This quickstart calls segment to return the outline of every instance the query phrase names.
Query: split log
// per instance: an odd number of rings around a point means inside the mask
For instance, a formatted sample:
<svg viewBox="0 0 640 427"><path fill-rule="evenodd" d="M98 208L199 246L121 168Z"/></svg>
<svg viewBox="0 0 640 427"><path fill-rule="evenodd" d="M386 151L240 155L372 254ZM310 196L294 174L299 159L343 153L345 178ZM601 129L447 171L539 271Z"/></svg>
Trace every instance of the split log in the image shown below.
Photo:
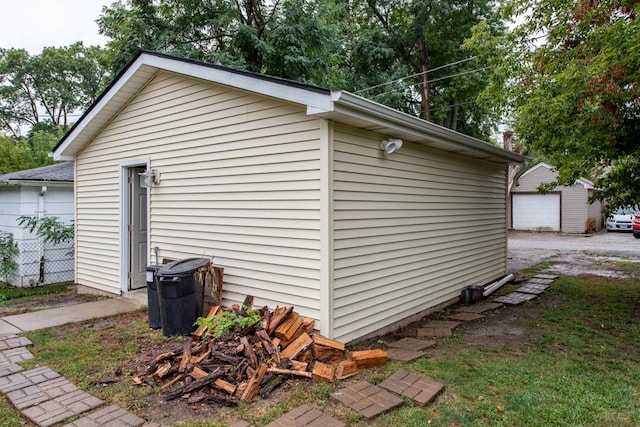
<svg viewBox="0 0 640 427"><path fill-rule="evenodd" d="M306 362L302 362L297 360L291 360L291 369L301 371L305 371L308 369L308 365L310 365Z"/></svg>
<svg viewBox="0 0 640 427"><path fill-rule="evenodd" d="M279 375L286 375L297 376L301 377L312 378L312 373L308 372L299 371L286 369L274 368L269 368L267 372L272 373Z"/></svg>
<svg viewBox="0 0 640 427"><path fill-rule="evenodd" d="M336 369L335 375L337 380L342 380L348 378L357 374L358 370L357 363L352 360L344 360L339 363Z"/></svg>
<svg viewBox="0 0 640 427"><path fill-rule="evenodd" d="M274 311L268 328L267 332L271 337L275 331L280 325L293 311L293 306L287 308L285 307L279 307L277 306Z"/></svg>
<svg viewBox="0 0 640 427"><path fill-rule="evenodd" d="M303 324L303 320L296 312L292 312L280 325L274 332L275 336L281 340L283 347L286 347L287 344L292 341L303 332L302 328Z"/></svg>
<svg viewBox="0 0 640 427"><path fill-rule="evenodd" d="M170 387L176 383L184 378L186 374L178 374L173 378L162 386L162 389L165 389Z"/></svg>
<svg viewBox="0 0 640 427"><path fill-rule="evenodd" d="M191 343L192 343L191 339L186 339L183 344L183 348L182 357L178 368L178 372L180 373L184 373L186 369L187 363L189 362L191 355L191 349L192 351Z"/></svg>
<svg viewBox="0 0 640 427"><path fill-rule="evenodd" d="M243 336L240 340L244 347L244 352L245 356L249 359L251 367L256 368L258 365L258 360L253 348L249 342L247 337Z"/></svg>
<svg viewBox="0 0 640 427"><path fill-rule="evenodd" d="M160 379L164 377L171 371L172 365L171 363L167 361L159 366L156 371L152 374L152 377L158 378Z"/></svg>
<svg viewBox="0 0 640 427"><path fill-rule="evenodd" d="M155 360L154 358L155 363L160 363L166 360L174 358L182 353L182 347L181 349L177 349L170 352L163 353L155 357Z"/></svg>
<svg viewBox="0 0 640 427"><path fill-rule="evenodd" d="M192 357L191 360L191 361L194 365L197 364L201 363L204 360L212 353L210 352L212 351L208 350L207 351L203 353L196 357Z"/></svg>
<svg viewBox="0 0 640 427"><path fill-rule="evenodd" d="M321 335L315 334L313 337L313 343L312 348L314 359L324 362L329 361L338 361L344 359L345 344L335 340L327 338Z"/></svg>
<svg viewBox="0 0 640 427"><path fill-rule="evenodd" d="M265 384L261 386L259 393L261 397L265 399L269 397L272 392L284 382L281 376L277 376L270 374L272 377Z"/></svg>
<svg viewBox="0 0 640 427"><path fill-rule="evenodd" d="M349 353L349 359L355 361L358 368L378 366L386 364L387 360L387 353L380 349L375 349L373 350L355 351Z"/></svg>
<svg viewBox="0 0 640 427"><path fill-rule="evenodd" d="M269 355L273 356L275 352L275 348L270 338L265 330L261 329L256 332L256 335L260 340L265 350Z"/></svg>
<svg viewBox="0 0 640 427"><path fill-rule="evenodd" d="M213 385L218 388L224 391L230 395L233 395L236 391L237 387L229 382L225 381L220 378L219 378L213 382Z"/></svg>
<svg viewBox="0 0 640 427"><path fill-rule="evenodd" d="M316 362L312 374L312 382L334 382L334 378L336 369L334 366L326 364L320 362Z"/></svg>
<svg viewBox="0 0 640 427"><path fill-rule="evenodd" d="M306 333L303 333L290 344L281 352L281 356L286 358L293 359L299 354L308 348L313 342L310 336Z"/></svg>
<svg viewBox="0 0 640 427"><path fill-rule="evenodd" d="M240 358L228 355L219 351L211 349L211 357L213 358L229 364L236 365L240 362Z"/></svg>
<svg viewBox="0 0 640 427"><path fill-rule="evenodd" d="M210 374L206 377L195 381L187 385L178 388L169 392L165 396L165 400L168 401L173 400L186 394L199 389L205 386L210 384L224 374L224 371L221 370Z"/></svg>
<svg viewBox="0 0 640 427"><path fill-rule="evenodd" d="M242 307L240 311L240 316L243 317L247 317L247 309L253 307L254 297L250 295L247 295L244 300Z"/></svg>
<svg viewBox="0 0 640 427"><path fill-rule="evenodd" d="M253 399L258 390L263 379L267 372L268 368L266 364L261 363L255 373L249 381L246 389L242 395L241 398L242 401L249 402Z"/></svg>
<svg viewBox="0 0 640 427"><path fill-rule="evenodd" d="M193 370L189 373L190 376L197 380L205 377L209 374L198 366L194 366Z"/></svg>

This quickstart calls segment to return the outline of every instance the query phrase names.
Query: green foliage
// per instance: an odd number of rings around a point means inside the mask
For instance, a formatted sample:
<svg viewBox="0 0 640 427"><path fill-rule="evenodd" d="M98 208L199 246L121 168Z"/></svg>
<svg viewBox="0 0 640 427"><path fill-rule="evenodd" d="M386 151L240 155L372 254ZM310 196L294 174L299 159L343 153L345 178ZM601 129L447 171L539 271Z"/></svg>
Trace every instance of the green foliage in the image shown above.
<svg viewBox="0 0 640 427"><path fill-rule="evenodd" d="M12 233L4 231L0 231L0 273L8 282L8 275L15 271L17 267L17 264L15 259L19 254L19 249L17 243L15 241Z"/></svg>
<svg viewBox="0 0 640 427"><path fill-rule="evenodd" d="M488 105L509 116L514 131L529 153L554 165L559 174L557 184L572 185L581 175L594 179L596 186L595 197L608 202L612 207L640 204L640 194L637 190L640 183L640 145L636 142L640 127L640 50L640 4L636 2L572 2L549 0L533 3L521 0L505 2L505 14L520 22L506 35L493 35L485 25L478 25L467 45L480 59L494 70L484 98Z"/></svg>
<svg viewBox="0 0 640 427"><path fill-rule="evenodd" d="M223 311L210 318L199 317L194 324L199 327L205 327L204 333L213 335L214 338L218 338L225 332L236 329L243 330L261 322L261 315L259 311L245 306L246 316L238 316L234 311Z"/></svg>
<svg viewBox="0 0 640 427"><path fill-rule="evenodd" d="M44 217L26 216L24 215L17 218L19 225L38 236L43 238L45 242L51 242L56 244L73 241L75 230L74 222L67 224L62 223L58 217Z"/></svg>
<svg viewBox="0 0 640 427"><path fill-rule="evenodd" d="M84 47L81 41L66 47L46 47L40 55L31 55L23 49L0 49L0 129L17 136L21 134L21 129L25 126L35 126L43 123L52 126L69 126L69 114L88 107L97 97L106 84L108 76L106 66L108 59L104 51L97 47Z"/></svg>
<svg viewBox="0 0 640 427"><path fill-rule="evenodd" d="M5 302L9 301L13 302L17 300L33 299L35 297L49 295L62 294L69 293L71 289L70 289L69 285L61 284L57 284L55 285L51 285L32 287L16 287L10 286L4 287L0 287L0 302Z"/></svg>

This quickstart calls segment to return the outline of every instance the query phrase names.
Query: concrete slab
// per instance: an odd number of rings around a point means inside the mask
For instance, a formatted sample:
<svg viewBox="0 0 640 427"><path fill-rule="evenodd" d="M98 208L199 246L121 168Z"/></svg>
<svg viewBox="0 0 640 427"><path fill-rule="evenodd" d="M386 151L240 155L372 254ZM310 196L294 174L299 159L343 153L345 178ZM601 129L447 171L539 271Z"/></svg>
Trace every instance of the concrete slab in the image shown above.
<svg viewBox="0 0 640 427"><path fill-rule="evenodd" d="M364 381L359 382L332 393L330 397L334 400L344 404L362 415L369 420L404 403L403 399L387 391L382 388Z"/></svg>
<svg viewBox="0 0 640 427"><path fill-rule="evenodd" d="M324 413L318 409L314 408L307 404L305 404L291 411L266 425L266 427L303 427L307 426L312 427L346 427L346 424Z"/></svg>
<svg viewBox="0 0 640 427"><path fill-rule="evenodd" d="M16 334L22 332L21 330L14 326L1 319L0 320L0 334L7 334L11 333L12 334Z"/></svg>
<svg viewBox="0 0 640 427"><path fill-rule="evenodd" d="M417 329L417 337L449 337L453 336L454 330L462 323L455 321L442 321L435 320L427 322L422 328Z"/></svg>
<svg viewBox="0 0 640 427"><path fill-rule="evenodd" d="M472 305L460 307L454 311L461 312L465 312L472 313L481 314L488 311L494 310L503 306L504 305L500 303L490 302L483 303L475 304Z"/></svg>
<svg viewBox="0 0 640 427"><path fill-rule="evenodd" d="M542 279L549 279L553 280L558 278L559 277L558 275L548 274L537 274L533 277L535 278Z"/></svg>
<svg viewBox="0 0 640 427"><path fill-rule="evenodd" d="M98 318L110 316L139 309L143 306L135 301L120 297L78 304L71 306L61 307L21 314L8 316L1 318L6 322L23 331L30 331L42 329L65 324L72 322L78 322Z"/></svg>
<svg viewBox="0 0 640 427"><path fill-rule="evenodd" d="M436 345L436 341L430 340L421 339L410 337L406 337L401 339L387 344L390 347L394 348L398 348L408 350L419 351L427 349Z"/></svg>
<svg viewBox="0 0 640 427"><path fill-rule="evenodd" d="M533 278L528 280L527 283L534 284L536 284L549 285L553 283L554 279L544 279L536 277Z"/></svg>
<svg viewBox="0 0 640 427"><path fill-rule="evenodd" d="M519 288L515 290L517 291L515 292L534 294L534 295L538 295L543 293L551 286L542 284L530 283L528 282Z"/></svg>
<svg viewBox="0 0 640 427"><path fill-rule="evenodd" d="M380 383L380 387L411 399L419 405L424 405L434 400L444 389L444 385L436 381L413 372L406 369L399 369L395 374Z"/></svg>
<svg viewBox="0 0 640 427"><path fill-rule="evenodd" d="M538 296L534 294L529 294L517 292L513 292L511 293L494 299L495 302L498 302L513 305L518 305L533 299Z"/></svg>

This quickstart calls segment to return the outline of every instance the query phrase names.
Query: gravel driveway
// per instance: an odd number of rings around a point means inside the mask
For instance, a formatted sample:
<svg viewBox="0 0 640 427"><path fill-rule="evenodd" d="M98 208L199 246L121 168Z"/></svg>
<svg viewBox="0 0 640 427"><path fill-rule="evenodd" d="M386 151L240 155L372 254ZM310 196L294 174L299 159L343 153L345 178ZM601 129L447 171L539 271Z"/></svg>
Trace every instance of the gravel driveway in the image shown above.
<svg viewBox="0 0 640 427"><path fill-rule="evenodd" d="M512 273L522 269L534 266L550 259L562 256L589 254L608 255L640 260L640 239L634 238L631 233L615 232L609 232L603 230L597 233L588 235L580 234L569 234L508 231L508 272Z"/></svg>

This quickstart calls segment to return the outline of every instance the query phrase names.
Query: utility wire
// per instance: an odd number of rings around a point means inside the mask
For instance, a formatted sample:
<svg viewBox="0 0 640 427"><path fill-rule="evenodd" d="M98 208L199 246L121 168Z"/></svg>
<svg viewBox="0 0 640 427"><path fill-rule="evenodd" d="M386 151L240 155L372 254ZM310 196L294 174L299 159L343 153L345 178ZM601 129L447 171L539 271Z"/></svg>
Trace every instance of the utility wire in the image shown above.
<svg viewBox="0 0 640 427"><path fill-rule="evenodd" d="M472 56L458 61L447 64L425 71L396 79L359 90L354 92L356 94L376 88L395 83L400 81L419 76L425 74L437 71L444 68L466 62L471 60L476 59L476 56Z"/></svg>
<svg viewBox="0 0 640 427"><path fill-rule="evenodd" d="M446 79L460 76L472 73L477 72L483 71L492 68L490 67L483 67L478 69L470 70L450 75L433 79L427 83L432 83ZM424 83L419 82L418 83L406 85L402 86L401 89L405 89L411 87L420 86ZM391 93L396 92L397 89L392 90L373 95L374 98Z"/></svg>

